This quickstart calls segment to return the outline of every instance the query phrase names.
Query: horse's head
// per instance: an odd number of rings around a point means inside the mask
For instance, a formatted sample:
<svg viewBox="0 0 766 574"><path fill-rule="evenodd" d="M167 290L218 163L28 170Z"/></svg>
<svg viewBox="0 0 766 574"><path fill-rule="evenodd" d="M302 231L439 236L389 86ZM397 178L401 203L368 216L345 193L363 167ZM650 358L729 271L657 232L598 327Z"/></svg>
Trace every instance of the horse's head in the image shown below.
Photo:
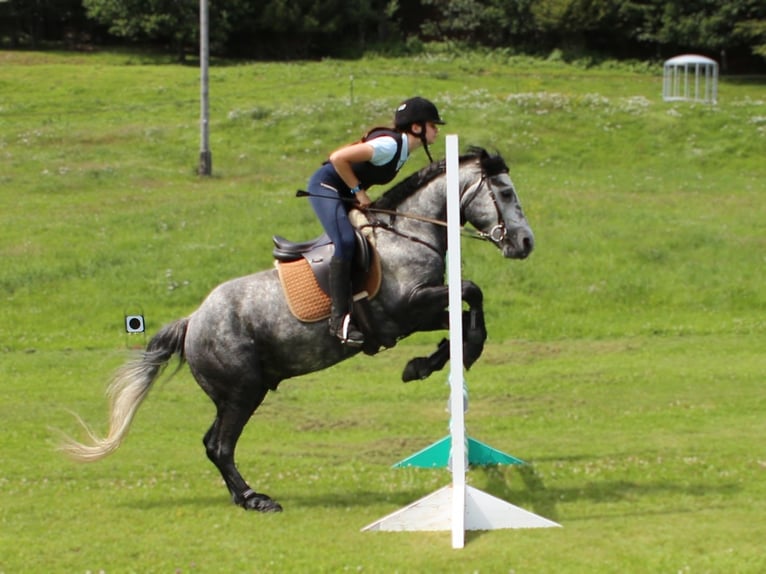
<svg viewBox="0 0 766 574"><path fill-rule="evenodd" d="M524 259L530 254L534 247L534 235L525 217L506 164L500 155L490 155L486 150L473 147L468 155L461 158L461 210L462 218L478 230L480 237L491 241L501 250L505 258Z"/></svg>

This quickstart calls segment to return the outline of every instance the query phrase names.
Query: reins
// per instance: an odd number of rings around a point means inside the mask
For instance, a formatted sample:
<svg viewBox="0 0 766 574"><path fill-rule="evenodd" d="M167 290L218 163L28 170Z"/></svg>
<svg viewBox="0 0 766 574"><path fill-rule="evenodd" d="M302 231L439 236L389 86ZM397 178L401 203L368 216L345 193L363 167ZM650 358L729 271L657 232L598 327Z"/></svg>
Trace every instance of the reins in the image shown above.
<svg viewBox="0 0 766 574"><path fill-rule="evenodd" d="M505 238L506 230L494 191L490 187L489 191L491 199L498 214L498 223L488 232L472 229L467 229L464 225L460 226L461 234L470 238L484 240L498 244ZM442 220L411 213L370 206L359 210L367 213L388 215L393 219L399 217L423 222L446 228L447 222ZM386 223L376 218L376 220L364 226L384 229L409 240L425 245L439 253L437 249L418 237L406 234L394 228L392 223ZM476 198L487 180L486 174L482 174L481 178L470 197L462 207L463 209ZM340 196L334 197L320 196L323 198L350 203L355 203L355 199ZM296 197L313 197L311 193L299 189L296 193ZM468 190L460 194L461 204Z"/></svg>
<svg viewBox="0 0 766 574"><path fill-rule="evenodd" d="M462 225L460 227L461 234L469 238L490 241L494 243L499 243L505 236L505 227L502 221L502 215L495 196L494 192L490 187L490 196L497 212L499 217L499 223L488 232L473 229L469 229ZM439 220L405 212L372 207L369 207L364 210L373 213L380 213L389 215L393 217L401 217L425 222L447 228L447 222L443 220ZM476 186L471 196L462 207L463 209L475 199L488 179L484 173ZM397 231L391 226L379 222L376 224L371 224L372 227L378 226L393 232L401 236L420 243L426 243L416 237L409 236ZM467 190L459 196L462 203Z"/></svg>
<svg viewBox="0 0 766 574"><path fill-rule="evenodd" d="M366 213L388 215L393 218L399 217L423 222L446 228L448 224L446 221L411 213L388 209L374 207L370 206L365 208L357 208ZM375 227L387 230L412 241L426 245L435 250L437 250L418 237L405 234L397 230L391 225L379 220L377 220L363 227ZM471 238L496 242L503 238L495 239L493 235L495 228L489 233L473 229L469 229L462 225L460 227L462 235ZM320 196L325 199L351 203L355 203L354 198ZM475 190L469 202L473 200L481 189L486 181L486 177L482 175L481 179ZM298 190L295 197L312 197L313 194L303 190ZM496 200L492 192L492 199L497 208Z"/></svg>
<svg viewBox="0 0 766 574"><path fill-rule="evenodd" d="M362 211L370 213L377 213L389 215L395 217L401 217L420 221L446 227L447 225L446 221L436 219L409 213L389 209L370 207L363 208L357 207ZM353 198L340 197L318 196L299 189L296 193L296 197L319 197L325 199L350 203L357 203Z"/></svg>
<svg viewBox="0 0 766 574"><path fill-rule="evenodd" d="M445 221L409 213L405 212L398 212L400 211L371 207L370 207L360 209L365 212L384 214L394 217L400 217L419 221L436 225L438 226L447 227L447 222Z"/></svg>

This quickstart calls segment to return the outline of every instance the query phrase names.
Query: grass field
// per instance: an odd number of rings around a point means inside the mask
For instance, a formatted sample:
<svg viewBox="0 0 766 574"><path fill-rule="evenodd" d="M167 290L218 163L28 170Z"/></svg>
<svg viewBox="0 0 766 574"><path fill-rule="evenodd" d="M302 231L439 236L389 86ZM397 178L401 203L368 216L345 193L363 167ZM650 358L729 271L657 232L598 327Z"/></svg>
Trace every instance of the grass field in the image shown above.
<svg viewBox="0 0 766 574"><path fill-rule="evenodd" d="M492 54L433 52L418 59L243 64L216 62L211 71L213 178L198 178L198 70L142 55L0 52L0 355L0 446L0 572L273 572L758 573L766 570L763 542L766 537L766 387L766 210L766 79L722 78L717 106L662 102L660 67L611 63L593 67ZM154 388L119 453L96 465L77 466L56 453L57 430L77 433L73 410L101 429L106 421L104 391L110 375L145 338L124 333L124 314L143 313L149 332L193 310L216 283L271 265L270 236L276 233L303 240L320 232L308 205L292 196L329 151L388 119L397 101L418 93L433 99L463 147L478 143L504 154L537 238L537 249L527 262L507 262L487 243L463 242L463 273L484 287L489 335L486 353L467 375L470 391L468 434L528 462L527 466L470 469L468 483L563 524L563 529L470 532L465 550L451 551L449 533L362 533L359 528L450 482L445 470L391 469L391 465L447 434L446 374L404 386L398 379L407 359L430 351L440 334L419 335L376 357L365 357L281 385L251 420L241 441L237 461L246 478L286 506L281 515L250 515L231 505L215 468L206 460L200 439L214 417L212 405L185 371ZM424 153L407 163L409 172L425 164Z"/></svg>

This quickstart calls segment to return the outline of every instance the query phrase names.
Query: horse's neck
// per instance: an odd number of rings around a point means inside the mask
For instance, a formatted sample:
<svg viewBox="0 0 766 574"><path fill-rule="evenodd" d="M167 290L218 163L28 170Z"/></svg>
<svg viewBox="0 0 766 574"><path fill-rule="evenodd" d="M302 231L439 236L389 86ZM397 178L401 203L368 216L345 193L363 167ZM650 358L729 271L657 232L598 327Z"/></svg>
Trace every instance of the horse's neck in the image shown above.
<svg viewBox="0 0 766 574"><path fill-rule="evenodd" d="M413 194L407 198L397 207L397 211L404 213L411 213L423 217L434 219L445 220L446 214L446 179L443 175L433 180Z"/></svg>
<svg viewBox="0 0 766 574"><path fill-rule="evenodd" d="M413 213L425 217L446 221L447 205L447 179L445 174L433 180L405 200L397 207L397 211ZM475 183L477 178L475 173L466 166L462 166L459 173L459 184L460 196Z"/></svg>
<svg viewBox="0 0 766 574"><path fill-rule="evenodd" d="M403 216L396 218L396 228L404 235L400 236L395 235L386 237L399 247L408 245L421 252L426 259L436 258L442 260L446 252L447 232L446 226L447 214L447 177L443 175L436 178L405 199L395 208ZM460 177L460 191L471 185L470 175L461 170ZM406 217L411 214L416 217Z"/></svg>

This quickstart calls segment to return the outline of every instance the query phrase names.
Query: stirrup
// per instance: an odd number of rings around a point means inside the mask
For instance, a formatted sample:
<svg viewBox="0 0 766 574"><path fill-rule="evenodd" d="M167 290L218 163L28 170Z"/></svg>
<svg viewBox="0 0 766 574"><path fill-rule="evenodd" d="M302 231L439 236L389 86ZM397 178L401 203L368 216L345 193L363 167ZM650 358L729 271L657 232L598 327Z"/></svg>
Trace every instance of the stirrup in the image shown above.
<svg viewBox="0 0 766 574"><path fill-rule="evenodd" d="M343 316L341 321L340 328L335 331L335 335L340 339L343 344L352 347L361 347L364 343L364 336L352 322L352 316L348 313Z"/></svg>

